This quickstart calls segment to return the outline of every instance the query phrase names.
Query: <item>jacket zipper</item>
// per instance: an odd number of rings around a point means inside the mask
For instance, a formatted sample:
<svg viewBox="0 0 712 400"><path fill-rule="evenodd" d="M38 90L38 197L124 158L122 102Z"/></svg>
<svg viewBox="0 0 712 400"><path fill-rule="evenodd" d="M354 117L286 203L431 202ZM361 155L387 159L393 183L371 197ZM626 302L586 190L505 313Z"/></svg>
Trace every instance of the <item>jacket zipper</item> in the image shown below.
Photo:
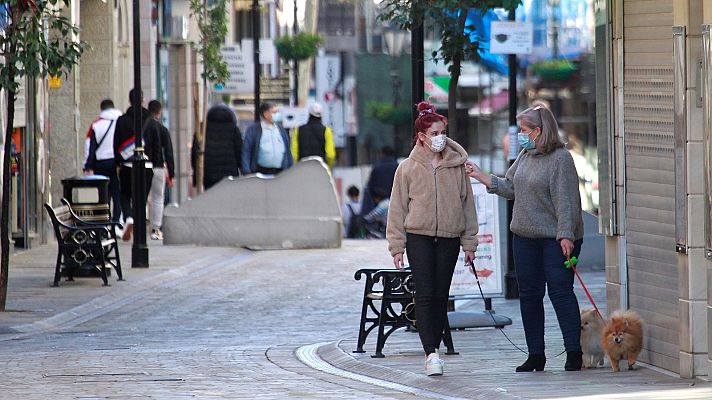
<svg viewBox="0 0 712 400"><path fill-rule="evenodd" d="M437 242L438 224L438 197L437 178L437 174L436 176L437 168L433 166L433 173L435 189L435 223L436 221L435 228L435 237L434 241Z"/></svg>

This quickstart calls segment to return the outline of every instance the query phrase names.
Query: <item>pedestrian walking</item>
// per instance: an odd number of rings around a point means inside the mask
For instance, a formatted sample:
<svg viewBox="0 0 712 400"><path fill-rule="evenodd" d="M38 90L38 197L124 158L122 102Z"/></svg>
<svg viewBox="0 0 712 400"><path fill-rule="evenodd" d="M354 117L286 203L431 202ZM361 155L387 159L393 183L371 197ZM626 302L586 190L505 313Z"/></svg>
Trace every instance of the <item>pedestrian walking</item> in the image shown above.
<svg viewBox="0 0 712 400"><path fill-rule="evenodd" d="M344 201L342 207L343 231L343 236L346 238L365 238L365 226L361 214L361 206L359 200L360 192L358 188L352 185L347 190L348 199Z"/></svg>
<svg viewBox="0 0 712 400"><path fill-rule="evenodd" d="M204 168L203 184L206 191L226 177L231 176L236 177L240 175L243 142L241 133L237 124L237 118L231 108L226 103L220 103L211 107L208 111L206 118L205 145L203 162ZM194 142L193 149L197 157L198 145Z"/></svg>
<svg viewBox="0 0 712 400"><path fill-rule="evenodd" d="M370 212L377 204L372 195L379 189L386 194L386 198L389 198L391 193L395 174L398 164L395 158L395 152L393 148L389 146L384 146L379 151L379 159L374 163L369 176L362 202L362 210L366 213Z"/></svg>
<svg viewBox="0 0 712 400"><path fill-rule="evenodd" d="M446 321L449 290L460 247L465 251L465 264L473 262L477 245L478 224L470 181L465 171L464 164L467 159L467 153L460 145L446 136L447 118L437 113L434 106L422 101L417 107L419 115L415 122L414 146L408 158L399 165L396 171L390 201L386 234L389 250L397 269L404 269L403 255L407 254L415 285L415 309L418 333L426 356L425 369L427 375L442 375L444 366L438 351Z"/></svg>
<svg viewBox="0 0 712 400"><path fill-rule="evenodd" d="M150 220L152 229L151 234L151 240L163 240L163 235L161 230L165 200L165 186L172 187L175 174L173 149L171 137L169 131L161 122L162 108L162 104L156 100L152 100L148 105L148 110L151 116L146 122L144 131L146 146L146 153L153 166L153 175L150 188L149 196L151 208Z"/></svg>
<svg viewBox="0 0 712 400"><path fill-rule="evenodd" d="M117 119L122 115L121 111L115 108L113 101L109 99L105 99L100 104L101 111L99 117L93 121L88 130L85 148L85 154L84 171L85 175L91 175L95 174L105 176L109 178L109 191L113 205L112 220L117 223L121 216L121 206L120 185L115 162L113 147L114 137L117 123Z"/></svg>
<svg viewBox="0 0 712 400"><path fill-rule="evenodd" d="M279 125L282 120L282 116L277 107L270 103L262 103L259 108L260 120L256 122L246 130L242 153L242 170L244 174L259 173L275 175L292 166L293 160L289 146L290 142L286 131Z"/></svg>
<svg viewBox="0 0 712 400"><path fill-rule="evenodd" d="M574 272L563 265L567 257L578 256L583 240L584 233L577 173L572 156L565 148L558 133L557 123L549 109L540 105L523 110L517 117L520 128L517 139L523 149L503 178L484 173L475 163L467 162L466 169L469 175L484 184L490 192L514 201L514 206L510 228L513 233L513 248L520 301L520 307L529 355L526 361L516 368L516 372L542 371L545 365L544 325L545 321L543 299L546 290L555 309L567 353L565 371L581 370L582 358L580 339L580 312L578 302L573 290Z"/></svg>
<svg viewBox="0 0 712 400"><path fill-rule="evenodd" d="M141 106L141 115L135 116L133 104L143 104L143 94L141 90L131 89L129 93L129 101L131 105L123 115L117 119L114 140L114 157L116 165L119 170L118 174L120 183L121 203L121 207L125 224L125 228L122 237L124 241L130 240L133 232L133 207L145 207L147 204L134 205L132 196L132 160L136 143L136 133L134 127L135 118L140 118L142 128L150 115L149 111L145 108ZM146 178L146 186L145 190L147 194L152 181L152 163L146 162L145 170Z"/></svg>
<svg viewBox="0 0 712 400"><path fill-rule="evenodd" d="M320 103L312 103L309 107L309 118L307 123L295 129L291 137L291 150L294 161L298 161L304 158L312 156L317 156L326 162L329 168L333 168L336 155L335 147L331 128L323 125L322 120L322 107Z"/></svg>

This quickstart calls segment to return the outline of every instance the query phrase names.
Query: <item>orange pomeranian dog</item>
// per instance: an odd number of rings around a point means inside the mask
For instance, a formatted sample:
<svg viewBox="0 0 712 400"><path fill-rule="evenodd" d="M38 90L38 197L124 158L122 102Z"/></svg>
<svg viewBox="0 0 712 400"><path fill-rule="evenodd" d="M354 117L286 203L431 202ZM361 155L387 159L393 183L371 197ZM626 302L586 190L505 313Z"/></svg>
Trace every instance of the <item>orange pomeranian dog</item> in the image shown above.
<svg viewBox="0 0 712 400"><path fill-rule="evenodd" d="M619 311L615 311L604 327L601 338L601 346L603 350L609 357L613 371L618 373L619 369L619 360L626 359L628 363L628 369L632 370L638 356L642 349L643 335L643 325L642 320L637 313L630 311Z"/></svg>

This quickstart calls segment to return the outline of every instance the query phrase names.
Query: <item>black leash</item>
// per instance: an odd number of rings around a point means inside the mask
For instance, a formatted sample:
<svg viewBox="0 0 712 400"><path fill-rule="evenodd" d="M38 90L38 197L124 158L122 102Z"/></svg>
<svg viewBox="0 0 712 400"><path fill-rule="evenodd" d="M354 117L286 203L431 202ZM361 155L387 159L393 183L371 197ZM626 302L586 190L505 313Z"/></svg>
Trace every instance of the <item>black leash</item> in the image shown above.
<svg viewBox="0 0 712 400"><path fill-rule="evenodd" d="M493 321L495 328L499 330L504 336L511 345L521 352L528 355L529 353L518 346L511 340L501 327L498 327L498 324L491 312L488 312ZM476 278L477 285L483 302L486 302L485 298L476 269L474 266L474 262L468 265L473 272ZM567 351L565 350L554 357L559 357Z"/></svg>

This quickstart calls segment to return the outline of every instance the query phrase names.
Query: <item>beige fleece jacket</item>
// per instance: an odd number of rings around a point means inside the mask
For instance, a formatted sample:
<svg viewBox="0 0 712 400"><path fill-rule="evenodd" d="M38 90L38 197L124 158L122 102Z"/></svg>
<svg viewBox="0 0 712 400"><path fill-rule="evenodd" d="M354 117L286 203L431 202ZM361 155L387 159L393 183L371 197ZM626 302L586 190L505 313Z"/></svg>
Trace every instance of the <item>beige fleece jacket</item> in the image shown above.
<svg viewBox="0 0 712 400"><path fill-rule="evenodd" d="M467 158L467 153L460 145L448 138L446 147L443 151L443 160L434 168L431 164L431 151L421 146L415 146L409 157L400 164L396 170L388 215L386 235L391 255L405 253L406 233L448 238L459 237L463 250L475 251L477 244L478 225L470 179L465 172L464 163Z"/></svg>

